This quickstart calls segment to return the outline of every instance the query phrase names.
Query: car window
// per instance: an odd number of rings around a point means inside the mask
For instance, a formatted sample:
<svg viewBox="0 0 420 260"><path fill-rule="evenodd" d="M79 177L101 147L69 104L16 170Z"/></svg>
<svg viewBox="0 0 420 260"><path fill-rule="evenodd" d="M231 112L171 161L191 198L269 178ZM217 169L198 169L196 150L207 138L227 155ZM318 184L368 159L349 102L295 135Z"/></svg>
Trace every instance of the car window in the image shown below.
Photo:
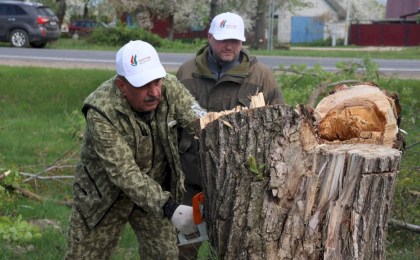
<svg viewBox="0 0 420 260"><path fill-rule="evenodd" d="M49 8L47 7L39 7L37 8L38 14L46 16L55 16L54 12Z"/></svg>
<svg viewBox="0 0 420 260"><path fill-rule="evenodd" d="M0 15L26 15L26 13L20 6L12 5L6 4L8 5L2 4L0 4Z"/></svg>
<svg viewBox="0 0 420 260"><path fill-rule="evenodd" d="M26 11L22 8L19 6L15 6L15 15L26 15Z"/></svg>
<svg viewBox="0 0 420 260"><path fill-rule="evenodd" d="M1 4L0 5L0 15L6 15L6 9L7 5Z"/></svg>

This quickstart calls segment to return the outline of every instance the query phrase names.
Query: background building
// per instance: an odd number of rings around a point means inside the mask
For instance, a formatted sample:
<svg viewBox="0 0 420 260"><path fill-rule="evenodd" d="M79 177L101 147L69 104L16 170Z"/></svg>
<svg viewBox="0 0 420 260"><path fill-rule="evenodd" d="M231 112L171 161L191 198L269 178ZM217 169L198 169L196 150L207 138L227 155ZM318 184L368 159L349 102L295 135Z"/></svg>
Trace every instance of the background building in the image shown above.
<svg viewBox="0 0 420 260"><path fill-rule="evenodd" d="M311 7L300 10L291 11L287 10L279 10L275 13L278 17L277 41L280 43L307 43L329 39L345 39L348 26L350 20L365 21L363 20L383 19L385 11L385 6L381 3L375 0L307 0L311 3ZM347 20L347 15L349 20Z"/></svg>
<svg viewBox="0 0 420 260"><path fill-rule="evenodd" d="M399 19L401 18L409 20L416 20L418 16L420 13L420 0L387 0L386 10L386 14L385 18L388 19Z"/></svg>
<svg viewBox="0 0 420 260"><path fill-rule="evenodd" d="M386 7L386 14L384 19L372 20L367 23L357 21L353 21L350 28L350 43L354 45L367 46L420 46L420 0L388 0Z"/></svg>

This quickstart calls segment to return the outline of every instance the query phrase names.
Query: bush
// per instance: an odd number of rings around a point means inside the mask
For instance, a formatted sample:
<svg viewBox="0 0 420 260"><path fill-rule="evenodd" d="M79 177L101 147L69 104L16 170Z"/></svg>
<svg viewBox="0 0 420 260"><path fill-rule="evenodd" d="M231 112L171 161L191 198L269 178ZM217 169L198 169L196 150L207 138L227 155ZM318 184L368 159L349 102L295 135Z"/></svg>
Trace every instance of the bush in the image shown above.
<svg viewBox="0 0 420 260"><path fill-rule="evenodd" d="M115 28L100 28L93 30L92 34L85 39L88 43L101 45L112 46L122 46L131 40L142 40L147 42L157 48L162 46L162 39L158 36L148 31L138 28L128 28L119 27Z"/></svg>

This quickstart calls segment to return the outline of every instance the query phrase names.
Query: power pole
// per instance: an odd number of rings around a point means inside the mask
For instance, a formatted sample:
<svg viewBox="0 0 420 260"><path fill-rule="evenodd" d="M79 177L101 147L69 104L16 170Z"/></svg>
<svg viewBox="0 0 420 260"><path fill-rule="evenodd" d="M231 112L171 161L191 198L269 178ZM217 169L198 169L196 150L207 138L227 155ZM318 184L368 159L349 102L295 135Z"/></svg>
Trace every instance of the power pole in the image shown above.
<svg viewBox="0 0 420 260"><path fill-rule="evenodd" d="M270 1L269 10L269 24L268 33L267 50L269 51L273 50L273 42L274 38L273 34L274 30L274 0L272 0Z"/></svg>
<svg viewBox="0 0 420 260"><path fill-rule="evenodd" d="M344 44L346 47L348 44L348 36L350 25L350 18L351 4L351 0L347 0L346 17L345 27Z"/></svg>

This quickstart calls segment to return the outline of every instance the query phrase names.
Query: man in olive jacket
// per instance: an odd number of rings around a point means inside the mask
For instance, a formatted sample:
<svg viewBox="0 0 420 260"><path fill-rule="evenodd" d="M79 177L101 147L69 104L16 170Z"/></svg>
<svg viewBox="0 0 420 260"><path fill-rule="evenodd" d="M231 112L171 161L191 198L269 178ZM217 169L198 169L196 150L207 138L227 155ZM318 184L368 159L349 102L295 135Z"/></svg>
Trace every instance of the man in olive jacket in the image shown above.
<svg viewBox="0 0 420 260"><path fill-rule="evenodd" d="M197 227L193 224L192 207L178 204L182 201L184 189L184 178L179 161L177 129L178 125L193 133L197 119L205 113L190 94L174 76L167 75L154 48L148 43L141 41L130 41L119 50L116 56L116 65L117 75L105 82L86 98L82 110L86 118L87 125L81 152L80 162L77 166L73 188L74 202L69 225L66 259L110 259L125 225L128 221L138 238L140 259L178 259L178 252L175 227L184 234L196 233Z"/></svg>
<svg viewBox="0 0 420 260"><path fill-rule="evenodd" d="M196 57L184 63L179 69L176 76L181 81L203 108L210 112L213 111L218 112L232 109L239 105L249 107L250 103L250 97L259 93L263 93L266 104L271 105L284 103L282 94L275 78L271 70L242 48L242 44L245 40L244 31L244 22L239 15L230 12L217 15L212 21L208 34L208 45L199 50ZM202 190L197 148L194 138L183 131L180 143L181 163L185 176L186 194L184 198L184 204L191 205L192 196ZM190 250L185 247L180 247L180 254L188 258L196 256L186 252Z"/></svg>

